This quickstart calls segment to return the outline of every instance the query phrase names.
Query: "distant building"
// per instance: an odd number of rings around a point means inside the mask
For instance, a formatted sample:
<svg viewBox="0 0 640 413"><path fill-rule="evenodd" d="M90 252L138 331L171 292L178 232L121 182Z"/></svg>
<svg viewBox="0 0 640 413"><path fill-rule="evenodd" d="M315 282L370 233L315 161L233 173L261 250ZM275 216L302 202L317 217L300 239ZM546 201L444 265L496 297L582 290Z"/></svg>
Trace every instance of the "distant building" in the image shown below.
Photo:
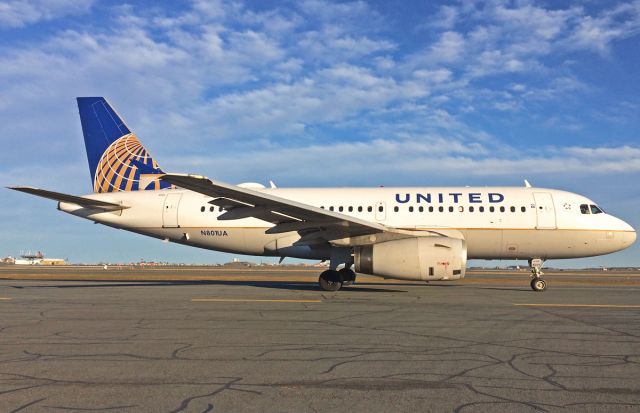
<svg viewBox="0 0 640 413"><path fill-rule="evenodd" d="M15 258L8 256L9 257L2 258L0 261L1 264L15 264Z"/></svg>
<svg viewBox="0 0 640 413"><path fill-rule="evenodd" d="M28 252L22 252L19 258L15 258L15 265L35 265L39 264L44 257L43 253L39 251L35 254L30 251Z"/></svg>
<svg viewBox="0 0 640 413"><path fill-rule="evenodd" d="M39 263L39 265L48 266L52 266L65 265L67 264L65 260L64 259L56 258L43 258Z"/></svg>
<svg viewBox="0 0 640 413"><path fill-rule="evenodd" d="M14 264L19 265L66 265L66 261L64 259L56 258L45 258L42 252L38 251L37 253L33 254L32 252L22 253L19 258L14 259Z"/></svg>

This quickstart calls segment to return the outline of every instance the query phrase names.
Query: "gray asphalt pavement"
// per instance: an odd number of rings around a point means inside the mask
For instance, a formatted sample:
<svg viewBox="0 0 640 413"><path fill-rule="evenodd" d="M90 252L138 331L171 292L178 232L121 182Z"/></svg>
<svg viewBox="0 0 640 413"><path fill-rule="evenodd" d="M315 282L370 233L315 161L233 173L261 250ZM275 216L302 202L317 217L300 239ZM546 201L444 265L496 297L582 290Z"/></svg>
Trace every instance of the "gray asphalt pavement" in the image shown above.
<svg viewBox="0 0 640 413"><path fill-rule="evenodd" d="M300 274L286 280L244 280L236 275L207 280L116 281L0 280L0 412L72 412L95 411L120 412L458 411L463 412L508 411L640 411L640 287L631 285L558 285L548 276L549 290L543 293L532 293L523 274L502 277L509 282L484 282L481 276L466 284L375 283L368 281L335 293L319 292L313 275Z"/></svg>

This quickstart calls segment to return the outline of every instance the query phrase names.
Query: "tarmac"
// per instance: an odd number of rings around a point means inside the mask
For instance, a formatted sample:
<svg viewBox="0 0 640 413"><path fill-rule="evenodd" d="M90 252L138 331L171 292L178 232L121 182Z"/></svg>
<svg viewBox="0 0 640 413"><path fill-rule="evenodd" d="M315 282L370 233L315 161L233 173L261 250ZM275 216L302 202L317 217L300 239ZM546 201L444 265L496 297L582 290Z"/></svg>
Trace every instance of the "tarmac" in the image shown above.
<svg viewBox="0 0 640 413"><path fill-rule="evenodd" d="M359 276L356 285L334 293L319 291L316 280L320 269L290 268L163 267L146 269L123 267L37 267L0 266L0 412L220 412L395 411L474 412L497 411L640 411L640 271L547 272L548 291L539 294L529 289L527 272L470 272L462 282L411 283Z"/></svg>

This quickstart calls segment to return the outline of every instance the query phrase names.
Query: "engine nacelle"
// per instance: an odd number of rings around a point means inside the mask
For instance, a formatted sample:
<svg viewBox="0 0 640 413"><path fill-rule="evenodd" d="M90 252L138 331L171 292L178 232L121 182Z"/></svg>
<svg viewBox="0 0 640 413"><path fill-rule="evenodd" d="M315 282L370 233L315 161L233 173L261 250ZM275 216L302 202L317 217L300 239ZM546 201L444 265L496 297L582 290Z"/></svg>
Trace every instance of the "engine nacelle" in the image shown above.
<svg viewBox="0 0 640 413"><path fill-rule="evenodd" d="M442 237L417 237L383 242L377 244L354 247L355 272L390 278L409 280L454 280L464 278L466 269L467 253L466 242L461 239Z"/></svg>

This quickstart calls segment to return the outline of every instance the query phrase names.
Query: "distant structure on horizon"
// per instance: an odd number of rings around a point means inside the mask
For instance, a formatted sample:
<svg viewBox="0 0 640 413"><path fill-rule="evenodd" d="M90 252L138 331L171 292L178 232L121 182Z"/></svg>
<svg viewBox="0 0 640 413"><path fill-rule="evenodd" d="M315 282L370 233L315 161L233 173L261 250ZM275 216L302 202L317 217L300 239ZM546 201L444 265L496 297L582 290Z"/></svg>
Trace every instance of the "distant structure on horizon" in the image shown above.
<svg viewBox="0 0 640 413"><path fill-rule="evenodd" d="M66 260L59 258L45 258L44 254L40 251L34 254L31 251L27 252L21 252L20 258L13 259L13 264L18 265L45 265L49 266L56 265L66 265ZM12 257L9 257L3 261L10 263L9 259Z"/></svg>

